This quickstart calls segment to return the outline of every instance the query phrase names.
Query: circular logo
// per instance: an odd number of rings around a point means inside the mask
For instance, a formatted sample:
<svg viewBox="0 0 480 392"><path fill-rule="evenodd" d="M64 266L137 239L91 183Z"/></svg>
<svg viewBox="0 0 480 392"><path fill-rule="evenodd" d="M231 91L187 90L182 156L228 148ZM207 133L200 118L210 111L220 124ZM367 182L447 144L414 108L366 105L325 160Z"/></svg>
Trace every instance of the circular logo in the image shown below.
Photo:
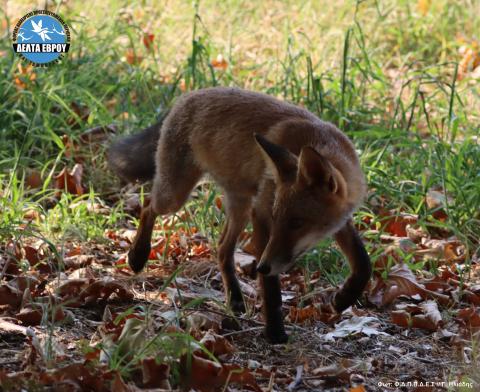
<svg viewBox="0 0 480 392"><path fill-rule="evenodd" d="M37 10L29 13L20 19L16 25L13 32L13 47L14 51L27 61L36 66L45 66L58 61L62 56L68 52L70 45L70 30L61 17L52 12L45 10Z"/></svg>

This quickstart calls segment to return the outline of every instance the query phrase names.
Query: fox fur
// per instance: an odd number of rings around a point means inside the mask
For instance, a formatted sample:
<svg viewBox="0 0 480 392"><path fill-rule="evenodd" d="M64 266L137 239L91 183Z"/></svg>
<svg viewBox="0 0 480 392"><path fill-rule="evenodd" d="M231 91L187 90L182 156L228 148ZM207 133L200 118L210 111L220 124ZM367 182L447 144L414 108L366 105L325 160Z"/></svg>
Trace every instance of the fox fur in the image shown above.
<svg viewBox="0 0 480 392"><path fill-rule="evenodd" d="M352 214L361 203L366 193L366 184L355 149L350 139L332 124L324 121L305 109L264 94L233 88L214 87L191 92L180 97L162 123L158 123L135 135L129 136L114 143L107 152L111 168L122 178L128 181L142 181L153 180L150 202L143 208L136 238L128 256L130 266L136 273L144 268L149 254L151 236L156 216L173 213L180 209L201 177L208 173L224 191L226 204L226 222L218 244L217 256L225 287L226 297L233 310L240 312L244 310L243 298L235 272L233 256L237 239L250 219L253 226L252 238L263 295L263 308L266 321L265 336L273 343L284 343L287 338L283 323L279 274L287 271L299 256L310 249L324 237L333 235L349 262L352 272L333 300L333 307L340 312L356 302L362 293L371 275L370 260L361 240L351 221Z"/></svg>

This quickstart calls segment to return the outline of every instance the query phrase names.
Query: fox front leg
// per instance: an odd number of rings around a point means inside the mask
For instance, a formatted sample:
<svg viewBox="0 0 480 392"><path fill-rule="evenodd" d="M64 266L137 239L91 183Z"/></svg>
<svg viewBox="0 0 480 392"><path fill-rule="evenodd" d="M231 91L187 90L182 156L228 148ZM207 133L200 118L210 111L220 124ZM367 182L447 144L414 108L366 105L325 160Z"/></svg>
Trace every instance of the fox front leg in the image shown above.
<svg viewBox="0 0 480 392"><path fill-rule="evenodd" d="M335 309L339 313L346 309L357 301L363 292L372 274L372 269L370 259L361 239L351 220L349 220L341 230L335 234L335 239L343 252L346 256L349 262L351 270L351 274L347 279L342 287L336 294L333 301L333 305Z"/></svg>
<svg viewBox="0 0 480 392"><path fill-rule="evenodd" d="M287 342L288 336L285 331L282 309L281 286L279 276L265 276L259 272L259 282L261 290L261 295L263 300L262 309L266 325L264 332L266 338L270 343L279 344ZM252 223L253 227L252 242L256 259L260 260L269 238L269 229L268 220L260 213L253 208L252 215Z"/></svg>
<svg viewBox="0 0 480 392"><path fill-rule="evenodd" d="M263 301L263 310L266 324L264 333L267 340L273 344L277 344L286 343L288 340L288 336L285 331L282 309L281 286L279 275L271 276L260 275L260 283L262 291Z"/></svg>

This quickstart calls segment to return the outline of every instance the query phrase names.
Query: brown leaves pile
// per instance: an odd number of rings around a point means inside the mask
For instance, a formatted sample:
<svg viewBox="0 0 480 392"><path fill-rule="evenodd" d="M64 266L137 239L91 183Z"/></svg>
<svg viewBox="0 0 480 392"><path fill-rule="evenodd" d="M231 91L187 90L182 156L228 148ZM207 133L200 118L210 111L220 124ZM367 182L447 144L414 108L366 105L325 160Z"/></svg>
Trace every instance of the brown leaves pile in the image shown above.
<svg viewBox="0 0 480 392"><path fill-rule="evenodd" d="M460 47L459 52L460 56L462 56L458 66L458 79L460 80L470 75L476 79L480 78L480 45L478 41L465 41L463 45Z"/></svg>
<svg viewBox="0 0 480 392"><path fill-rule="evenodd" d="M480 305L480 286L469 283L463 277L465 269L463 265L466 259L465 246L450 233L435 228L430 232L418 224L418 218L414 215L390 211L380 208L378 213L381 231L380 240L384 243L383 250L376 259L374 277L369 288L367 298L370 303L381 308L395 306L391 312L391 319L394 324L406 328L418 328L433 332L447 327L441 311L459 308L457 315L464 315L467 309L474 309L472 315L478 314L474 307ZM425 202L433 221L445 222L448 218L447 206L452 200L439 188L427 191ZM423 269L421 275L414 273L403 259L410 255L410 263L418 263L427 266L426 261L430 261L438 266L435 273ZM448 328L455 330L462 328L464 333L474 332L475 324L465 323L462 317L458 316L456 326L449 322ZM478 265L473 264L476 273L480 272ZM366 224L373 228L370 221L365 219Z"/></svg>

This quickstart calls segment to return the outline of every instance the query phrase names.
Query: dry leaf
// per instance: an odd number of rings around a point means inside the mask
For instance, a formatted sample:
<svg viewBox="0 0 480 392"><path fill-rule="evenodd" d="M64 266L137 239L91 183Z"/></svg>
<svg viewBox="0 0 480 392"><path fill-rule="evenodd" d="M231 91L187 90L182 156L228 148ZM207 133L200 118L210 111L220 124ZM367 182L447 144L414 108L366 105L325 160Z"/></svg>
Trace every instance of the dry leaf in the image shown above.
<svg viewBox="0 0 480 392"><path fill-rule="evenodd" d="M98 368L96 369L91 369L83 364L79 363L75 363L67 366L42 373L38 379L39 382L44 385L54 385L58 383L63 383L70 382L81 387L81 390L86 390L98 392L108 392L110 389L106 387L105 382L107 378L104 374L100 373Z"/></svg>
<svg viewBox="0 0 480 392"><path fill-rule="evenodd" d="M366 390L364 386L362 385L358 385L358 386L351 388L350 388L349 392L366 392Z"/></svg>
<svg viewBox="0 0 480 392"><path fill-rule="evenodd" d="M443 191L429 189L426 195L426 204L429 210L433 210L431 215L436 219L440 221L445 222L448 217L446 210L447 202L450 202Z"/></svg>
<svg viewBox="0 0 480 392"><path fill-rule="evenodd" d="M142 360L142 378L143 386L147 388L161 388L169 390L172 389L168 380L170 370L170 365L162 363L158 364L155 358L147 358Z"/></svg>
<svg viewBox="0 0 480 392"><path fill-rule="evenodd" d="M448 296L431 291L426 289L422 284L418 283L415 276L406 264L400 264L394 266L391 270L385 283L386 287L382 301L382 305L385 306L393 302L398 297L402 295L410 296L419 295L424 299L428 299L432 298L444 305L450 304L450 300Z"/></svg>
<svg viewBox="0 0 480 392"><path fill-rule="evenodd" d="M224 59L223 55L219 54L216 59L215 59L211 61L211 65L214 69L221 70L226 70L228 67L228 62Z"/></svg>
<svg viewBox="0 0 480 392"><path fill-rule="evenodd" d="M65 167L55 178L55 188L63 191L64 190L71 194L78 195L82 195L84 192L83 188L81 184L82 176L83 172L83 168L81 164L76 164L73 169L69 173ZM57 197L61 193L57 191Z"/></svg>
<svg viewBox="0 0 480 392"><path fill-rule="evenodd" d="M44 308L37 306L33 309L30 305L21 309L15 316L18 320L22 321L23 324L31 326L40 325L44 318L44 314L43 312ZM66 316L65 312L63 311L62 307L56 307L55 315L54 320L55 322L63 320ZM47 315L48 319L51 320L51 315Z"/></svg>
<svg viewBox="0 0 480 392"><path fill-rule="evenodd" d="M329 341L334 341L334 338L339 337L344 337L357 334L362 333L368 336L379 335L390 336L390 335L377 329L380 325L379 320L374 317L362 317L354 316L349 319L343 321L335 325L335 330L324 335L323 334L323 339Z"/></svg>
<svg viewBox="0 0 480 392"><path fill-rule="evenodd" d="M43 183L40 172L38 170L32 169L31 171L30 169L25 179L25 183L26 187L32 189L39 188L41 187Z"/></svg>
<svg viewBox="0 0 480 392"><path fill-rule="evenodd" d="M381 219L382 227L383 231L399 237L407 237L407 225L412 225L417 223L418 219L416 215L401 213L396 215L394 211L384 213L386 212L381 213Z"/></svg>
<svg viewBox="0 0 480 392"><path fill-rule="evenodd" d="M216 357L218 357L227 354L232 354L235 350L234 346L224 337L215 333L213 330L208 330L206 334L201 338L200 342L206 349ZM197 355L201 355L201 353L197 353Z"/></svg>
<svg viewBox="0 0 480 392"><path fill-rule="evenodd" d="M420 13L424 16L427 14L430 8L432 0L418 0L417 7Z"/></svg>
<svg viewBox="0 0 480 392"><path fill-rule="evenodd" d="M13 287L8 284L4 284L0 286L0 305L9 305L14 308L15 308L21 305L23 293L19 290L17 288Z"/></svg>
<svg viewBox="0 0 480 392"><path fill-rule="evenodd" d="M241 368L235 365L226 364L224 365L198 356L194 354L189 357L184 356L181 360L181 378L186 387L198 389L203 392L215 391L218 387L224 387L232 383L249 386L254 391L262 392L250 370Z"/></svg>
<svg viewBox="0 0 480 392"><path fill-rule="evenodd" d="M143 57L137 54L132 48L128 48L125 54L126 62L131 65L136 65L141 63L143 59Z"/></svg>
<svg viewBox="0 0 480 392"><path fill-rule="evenodd" d="M23 326L19 325L16 324L10 321L6 318L2 317L0 319L0 332L5 333L13 334L14 333L18 333L24 335L28 334L27 333L27 328Z"/></svg>
<svg viewBox="0 0 480 392"><path fill-rule="evenodd" d="M397 306L398 310L392 311L391 315L392 321L395 324L407 328L418 328L432 331L436 331L443 324L440 312L439 311L436 302L432 301L426 301L418 306L416 305Z"/></svg>
<svg viewBox="0 0 480 392"><path fill-rule="evenodd" d="M17 72L15 72L13 76L15 85L18 90L22 90L27 88L30 84L36 80L36 74L34 71L34 67L30 64L24 67L20 61L17 67Z"/></svg>
<svg viewBox="0 0 480 392"><path fill-rule="evenodd" d="M462 57L458 67L458 79L460 80L464 78L468 73L474 71L480 67L480 54L479 45L477 41L473 41L468 46L464 46L461 51Z"/></svg>
<svg viewBox="0 0 480 392"><path fill-rule="evenodd" d="M457 313L457 317L462 320L469 326L472 328L480 328L480 314L475 307L471 307L473 308L468 308L459 310Z"/></svg>
<svg viewBox="0 0 480 392"><path fill-rule="evenodd" d="M116 281L109 279L104 279L102 280L98 280L92 283L81 292L79 296L87 304L93 303L99 301L106 301L111 295L115 293L119 298L123 300L129 300L133 299L133 295L124 283Z"/></svg>
<svg viewBox="0 0 480 392"><path fill-rule="evenodd" d="M142 37L143 45L149 50L154 47L152 46L155 36L155 35L146 31L143 34L143 39Z"/></svg>

